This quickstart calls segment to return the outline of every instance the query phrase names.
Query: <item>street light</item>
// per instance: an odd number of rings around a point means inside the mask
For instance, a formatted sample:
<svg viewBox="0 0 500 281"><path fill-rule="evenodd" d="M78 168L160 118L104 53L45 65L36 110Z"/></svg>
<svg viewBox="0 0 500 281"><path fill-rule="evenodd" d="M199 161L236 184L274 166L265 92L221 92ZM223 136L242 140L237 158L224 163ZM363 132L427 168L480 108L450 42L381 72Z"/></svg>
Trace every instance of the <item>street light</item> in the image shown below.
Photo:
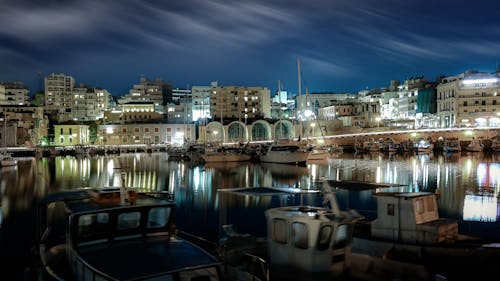
<svg viewBox="0 0 500 281"><path fill-rule="evenodd" d="M314 132L315 134L314 130L316 125L315 123L311 123L310 125L312 128L312 136L313 138L315 136Z"/></svg>
<svg viewBox="0 0 500 281"><path fill-rule="evenodd" d="M213 133L213 140L216 141L217 139L217 137L218 131L215 130L211 133Z"/></svg>
<svg viewBox="0 0 500 281"><path fill-rule="evenodd" d="M375 119L377 122L377 127L378 129L380 124L381 118L380 117L376 117Z"/></svg>

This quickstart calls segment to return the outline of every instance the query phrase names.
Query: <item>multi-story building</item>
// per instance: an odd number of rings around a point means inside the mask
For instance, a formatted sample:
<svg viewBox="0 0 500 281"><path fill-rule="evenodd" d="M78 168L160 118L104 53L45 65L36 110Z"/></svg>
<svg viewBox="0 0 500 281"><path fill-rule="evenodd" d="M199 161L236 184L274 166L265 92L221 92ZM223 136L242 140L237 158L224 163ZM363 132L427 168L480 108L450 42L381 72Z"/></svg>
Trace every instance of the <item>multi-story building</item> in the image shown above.
<svg viewBox="0 0 500 281"><path fill-rule="evenodd" d="M113 124L99 125L98 130L98 144L105 145L115 145L148 144L180 144L190 140L196 140L195 124L176 124L154 123L134 123L132 124Z"/></svg>
<svg viewBox="0 0 500 281"><path fill-rule="evenodd" d="M155 111L155 103L151 101L137 101L121 104L116 110L105 111L103 120L105 124L120 124L140 122L152 122L154 121L159 122L164 120L164 115L160 113Z"/></svg>
<svg viewBox="0 0 500 281"><path fill-rule="evenodd" d="M108 102L110 97L110 93L104 89L80 85L81 86L73 88L74 99L73 110L72 108L73 116L73 120L78 121L93 121L104 118L104 113L108 108Z"/></svg>
<svg viewBox="0 0 500 281"><path fill-rule="evenodd" d="M269 118L271 115L271 103L270 92L268 88L260 87L247 87L229 86L227 87L219 87L213 88L210 97L210 110L211 114L215 120L224 119L239 120L256 119Z"/></svg>
<svg viewBox="0 0 500 281"><path fill-rule="evenodd" d="M70 121L60 124L54 125L54 145L59 146L67 146L82 145L89 144L90 136L90 131L88 125L83 125Z"/></svg>
<svg viewBox="0 0 500 281"><path fill-rule="evenodd" d="M357 98L357 94L345 93L314 93L310 94L302 95L297 95L296 97L297 111L298 115L310 115L311 112L314 113L314 116L318 116L320 108L336 105L340 103L351 102Z"/></svg>
<svg viewBox="0 0 500 281"><path fill-rule="evenodd" d="M72 110L74 102L73 90L75 82L73 77L62 74L57 74L53 73L45 77L45 110L49 113L55 114L59 121L73 120Z"/></svg>
<svg viewBox="0 0 500 281"><path fill-rule="evenodd" d="M153 102L155 106L155 111L163 113L163 106L169 103L173 102L172 92L172 88L171 84L165 82L160 79L150 80L144 77L140 77L140 84L134 84L132 89L130 89L128 94L121 97L117 102L121 104L133 102Z"/></svg>
<svg viewBox="0 0 500 281"><path fill-rule="evenodd" d="M500 126L499 116L500 114L500 81L498 72L494 74L484 72L472 71L453 76L445 77L437 87L437 114L440 127L459 127L482 126Z"/></svg>
<svg viewBox="0 0 500 281"><path fill-rule="evenodd" d="M29 89L21 82L0 82L0 105L29 105Z"/></svg>
<svg viewBox="0 0 500 281"><path fill-rule="evenodd" d="M26 105L0 105L0 116L3 120L1 124L2 126L6 125L7 127L6 138L8 146L26 146L31 147L47 141L48 131L48 120L44 117L43 107L38 107ZM7 123L3 123L6 119ZM3 145L3 138L1 142Z"/></svg>
<svg viewBox="0 0 500 281"><path fill-rule="evenodd" d="M191 88L192 98L192 121L196 121L200 119L205 119L211 117L210 110L210 96L212 92L212 89L217 87L218 83L216 81L212 81L210 86L194 86Z"/></svg>

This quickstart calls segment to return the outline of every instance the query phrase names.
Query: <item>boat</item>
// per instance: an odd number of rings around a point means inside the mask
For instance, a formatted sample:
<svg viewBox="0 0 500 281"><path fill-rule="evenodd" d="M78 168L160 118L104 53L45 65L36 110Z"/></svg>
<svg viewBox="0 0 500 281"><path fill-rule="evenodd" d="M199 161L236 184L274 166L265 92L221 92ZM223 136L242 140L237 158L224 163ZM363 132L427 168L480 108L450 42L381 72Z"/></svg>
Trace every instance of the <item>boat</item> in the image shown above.
<svg viewBox="0 0 500 281"><path fill-rule="evenodd" d="M461 148L460 141L458 138L446 138L443 143L443 151L447 153L452 153L461 152Z"/></svg>
<svg viewBox="0 0 500 281"><path fill-rule="evenodd" d="M222 147L217 147L213 149L206 149L201 155L201 156L205 163L218 162L242 162L251 160L251 156L243 152L242 148Z"/></svg>
<svg viewBox="0 0 500 281"><path fill-rule="evenodd" d="M219 255L224 263L225 272L232 275L243 276L242 272L254 277L249 280L432 280L432 274L425 267L352 252L352 240L355 225L362 217L355 210L343 211L337 208L338 204L331 204L331 208L320 206L312 206L307 204L293 205L289 206L283 203L291 200L280 200L283 205L265 210L266 230L265 237L257 237L247 234L242 234L235 230L232 224L223 225L224 235L220 240L218 249ZM296 188L257 187L245 188L222 189L217 192L228 193L236 196L255 197L257 202L268 201L261 197L277 196L284 198L297 195L301 198L309 193L322 194L320 190L307 190ZM334 193L328 193L329 202L337 200Z"/></svg>
<svg viewBox="0 0 500 281"><path fill-rule="evenodd" d="M12 157L11 154L6 153L2 153L1 155L0 153L0 167L6 167L13 166L17 166L18 162L16 158Z"/></svg>
<svg viewBox="0 0 500 281"><path fill-rule="evenodd" d="M447 278L459 277L457 267L463 266L467 268L473 265L480 266L482 262L485 269L493 258L497 260L500 254L500 246L496 243L492 243L486 239L460 234L457 220L439 217L437 194L429 192L376 191L380 189L374 189L377 206L376 218L359 220L354 227L352 247L353 253L365 254L370 256L422 265L434 274ZM325 181L325 185L329 190L334 186Z"/></svg>
<svg viewBox="0 0 500 281"><path fill-rule="evenodd" d="M491 151L496 152L500 152L500 135L498 135L490 139L491 141L491 145L490 147Z"/></svg>
<svg viewBox="0 0 500 281"><path fill-rule="evenodd" d="M310 150L310 154L307 160L308 161L317 161L326 160L331 157L333 157L333 154L328 147L314 147Z"/></svg>
<svg viewBox="0 0 500 281"><path fill-rule="evenodd" d="M434 145L429 139L425 138L419 138L414 144L414 149L417 154L428 154L432 152L434 148Z"/></svg>
<svg viewBox="0 0 500 281"><path fill-rule="evenodd" d="M465 148L466 151L471 152L482 152L484 147L484 146L481 140L477 138L474 137L471 141Z"/></svg>
<svg viewBox="0 0 500 281"><path fill-rule="evenodd" d="M189 147L187 146L170 146L166 148L166 151L168 155L168 159L171 160L185 160L189 159L188 151Z"/></svg>
<svg viewBox="0 0 500 281"><path fill-rule="evenodd" d="M3 138L3 149L1 153L0 154L0 167L17 166L17 159L13 158L11 154L7 152L6 137L7 136L6 131L7 133L6 128L7 120L8 119L4 118L4 130L2 140Z"/></svg>
<svg viewBox="0 0 500 281"><path fill-rule="evenodd" d="M42 200L39 206L38 242L39 266L38 275L44 280L201 280L222 280L220 261L200 247L177 236L174 221L175 204L170 194L161 192L147 193L125 188L82 188L50 194Z"/></svg>
<svg viewBox="0 0 500 281"><path fill-rule="evenodd" d="M279 163L286 164L297 164L295 165L305 164L308 159L311 152L303 146L296 144L291 143L287 144L276 143L272 143L267 149L263 151L259 158L259 162Z"/></svg>

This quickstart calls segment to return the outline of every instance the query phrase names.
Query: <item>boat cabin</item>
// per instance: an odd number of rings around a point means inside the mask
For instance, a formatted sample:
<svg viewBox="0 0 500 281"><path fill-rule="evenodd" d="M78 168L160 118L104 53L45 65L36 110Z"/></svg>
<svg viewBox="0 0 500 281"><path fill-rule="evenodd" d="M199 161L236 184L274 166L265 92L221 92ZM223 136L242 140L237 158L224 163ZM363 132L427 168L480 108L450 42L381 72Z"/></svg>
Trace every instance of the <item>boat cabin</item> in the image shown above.
<svg viewBox="0 0 500 281"><path fill-rule="evenodd" d="M371 222L371 234L373 237L396 241L420 244L429 244L452 240L456 240L458 236L458 222L454 220L446 219L439 217L436 194L427 192L406 192L402 193L398 192L381 192L375 194L377 201L377 218Z"/></svg>
<svg viewBox="0 0 500 281"><path fill-rule="evenodd" d="M341 215L336 215L332 210L320 207L300 206L294 206L290 207L283 207L268 209L265 213L267 221L268 253L270 265L287 266L307 272L327 272L331 270L332 264L332 259L344 268L349 266L350 258L350 249L352 238L353 224L356 219L352 217Z"/></svg>
<svg viewBox="0 0 500 281"><path fill-rule="evenodd" d="M42 203L40 215L41 221L40 258L47 274L57 280L209 280L221 280L220 262L215 257L193 244L176 236L173 218L176 205L173 201L134 191L126 191L122 188L108 189L87 189L50 195Z"/></svg>

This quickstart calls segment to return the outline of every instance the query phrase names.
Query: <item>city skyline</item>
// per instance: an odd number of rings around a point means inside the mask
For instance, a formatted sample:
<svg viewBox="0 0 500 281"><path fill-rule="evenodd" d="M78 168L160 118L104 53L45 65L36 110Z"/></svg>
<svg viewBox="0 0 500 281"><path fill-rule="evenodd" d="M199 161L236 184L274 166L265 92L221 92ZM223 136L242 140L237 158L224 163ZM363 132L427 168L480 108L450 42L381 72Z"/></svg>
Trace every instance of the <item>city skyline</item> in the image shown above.
<svg viewBox="0 0 500 281"><path fill-rule="evenodd" d="M487 0L476 1L474 5L451 1L370 1L366 0L344 1L251 1L232 3L217 1L188 0L180 2L126 1L16 1L6 0L0 13L0 60L4 66L0 70L0 81L20 81L30 88L32 95L40 87L38 74L63 73L74 77L76 82L105 88L114 96L123 96L142 75L151 79L159 78L179 88L210 84L213 80L224 86L261 86L276 91L279 79L282 89L297 94L297 59L301 60L301 92L351 92L388 86L391 79L401 80L422 75L432 81L439 75L456 75L470 69L489 72L495 71L498 66L500 39L499 22L496 16L500 3Z"/></svg>

